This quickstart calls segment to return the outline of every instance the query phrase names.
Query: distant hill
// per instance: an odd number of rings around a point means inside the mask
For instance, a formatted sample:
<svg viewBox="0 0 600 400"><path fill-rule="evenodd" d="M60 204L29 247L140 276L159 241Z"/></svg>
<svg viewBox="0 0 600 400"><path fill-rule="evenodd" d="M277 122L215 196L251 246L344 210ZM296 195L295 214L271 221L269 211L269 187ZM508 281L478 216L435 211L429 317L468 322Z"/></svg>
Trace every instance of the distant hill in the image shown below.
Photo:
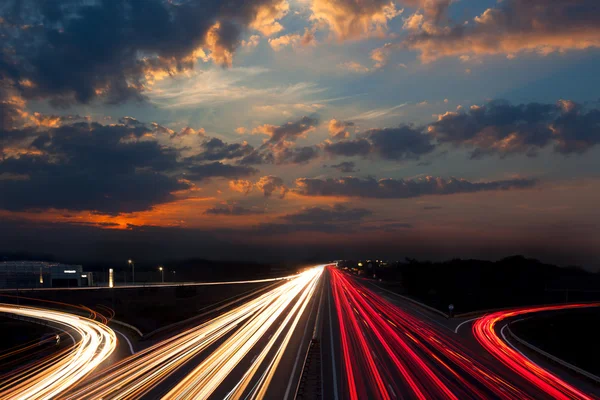
<svg viewBox="0 0 600 400"><path fill-rule="evenodd" d="M512 256L494 262L470 259L466 260L458 259L442 262L423 262L412 259L397 263L386 268L376 269L377 275L388 282L398 282L394 289L417 298L445 312L449 304L454 304L456 313L481 309L571 301L588 301L600 299L600 273L593 273L578 267L560 267L520 256Z"/></svg>

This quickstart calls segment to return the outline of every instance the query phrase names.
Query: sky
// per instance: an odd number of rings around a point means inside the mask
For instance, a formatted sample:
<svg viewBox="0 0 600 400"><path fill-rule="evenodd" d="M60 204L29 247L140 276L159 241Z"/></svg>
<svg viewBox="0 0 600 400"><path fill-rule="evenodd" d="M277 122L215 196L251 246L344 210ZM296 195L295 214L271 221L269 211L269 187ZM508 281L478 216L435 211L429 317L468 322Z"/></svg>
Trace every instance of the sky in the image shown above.
<svg viewBox="0 0 600 400"><path fill-rule="evenodd" d="M286 260L357 258L498 258L518 253L552 262L600 269L600 74L600 10L596 0L228 0L8 0L0 8L0 251L44 252L75 260L183 258Z"/></svg>

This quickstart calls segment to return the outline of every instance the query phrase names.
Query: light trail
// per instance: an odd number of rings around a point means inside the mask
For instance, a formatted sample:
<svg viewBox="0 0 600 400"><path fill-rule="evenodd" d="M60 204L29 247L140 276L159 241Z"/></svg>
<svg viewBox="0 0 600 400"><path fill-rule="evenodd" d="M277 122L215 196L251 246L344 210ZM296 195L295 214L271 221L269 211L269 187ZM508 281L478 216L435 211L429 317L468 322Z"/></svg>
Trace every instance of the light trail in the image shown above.
<svg viewBox="0 0 600 400"><path fill-rule="evenodd" d="M192 286L216 286L225 285L246 284L263 283L274 282L293 279L299 275L295 274L293 275L285 276L281 277L252 280L228 281L204 282L189 282L167 283L149 283L133 285L116 285L111 288L107 286L78 287L58 288L34 288L16 289L6 288L0 289L0 293L5 292L20 292L24 293L32 291L69 291L92 290L131 289L149 287L169 287Z"/></svg>
<svg viewBox="0 0 600 400"><path fill-rule="evenodd" d="M425 399L437 398L454 399L479 398L494 398L516 400L537 398L516 387L489 367L476 360L468 350L439 330L395 306L357 282L348 275L330 267L332 289L339 322L342 355L345 375L345 398L356 399L370 398L379 399L395 398L398 393L410 393L410 397Z"/></svg>
<svg viewBox="0 0 600 400"><path fill-rule="evenodd" d="M79 338L72 347L59 352L15 373L3 380L0 386L0 399L24 399L50 399L56 397L76 384L91 372L114 351L116 344L116 337L114 332L102 323L86 318L58 311L0 303L0 313L29 318L50 323L59 329Z"/></svg>
<svg viewBox="0 0 600 400"><path fill-rule="evenodd" d="M262 352L252 363L252 367L247 372L242 371L243 378L235 385L230 396L236 397L233 393L244 392L258 371L260 363L268 360L268 366L250 392L259 399L266 389L292 332L313 294L323 268L316 267L293 277L286 278L286 282L213 319L163 341L124 360L95 377L91 383L69 394L66 399L137 399L150 392L192 358L220 343L216 349L196 368L172 388L164 398L206 398L218 388L227 376L269 330L274 328L278 320L285 316L284 320L273 335ZM271 349L275 349L275 356L267 357ZM281 338L279 345L275 343L275 338ZM282 326L288 327L284 336Z"/></svg>
<svg viewBox="0 0 600 400"><path fill-rule="evenodd" d="M475 322L472 330L474 335L482 346L505 365L554 399L579 399L590 400L595 398L574 387L521 354L508 345L496 332L496 325L505 319L531 313L589 307L599 307L600 303L594 304L571 304L551 306L529 307L513 310L496 312L482 317Z"/></svg>
<svg viewBox="0 0 600 400"><path fill-rule="evenodd" d="M206 398L213 393L216 389L238 364L268 331L281 316L286 315L284 319L261 352L253 361L250 367L235 387L226 398L241 398L251 381L257 374L262 363L268 360L268 364L266 369L245 399L263 398L275 371L301 317L316 289L318 281L322 273L323 267L318 267L305 273L300 277L290 283L283 294L276 297L273 302L259 312L196 368L163 398L168 399L191 399ZM268 359L270 353L275 348L275 355ZM277 340L283 336L281 343L277 346ZM286 310L291 306L291 311Z"/></svg>

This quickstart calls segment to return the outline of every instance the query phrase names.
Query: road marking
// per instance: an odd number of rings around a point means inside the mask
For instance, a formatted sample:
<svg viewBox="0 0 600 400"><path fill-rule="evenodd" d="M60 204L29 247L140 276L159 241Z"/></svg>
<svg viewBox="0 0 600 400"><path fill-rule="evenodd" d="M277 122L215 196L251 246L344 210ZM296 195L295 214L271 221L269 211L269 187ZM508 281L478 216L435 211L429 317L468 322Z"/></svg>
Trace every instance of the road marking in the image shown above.
<svg viewBox="0 0 600 400"><path fill-rule="evenodd" d="M534 362L522 352L515 346L509 341L504 332L504 328L505 330L508 326L508 324L505 324L501 329L500 331L503 338L506 343L514 350L519 353L530 362L535 365L539 365Z"/></svg>
<svg viewBox="0 0 600 400"><path fill-rule="evenodd" d="M455 328L454 332L457 333L458 333L459 328L464 324L471 322L480 318L481 318L481 316L477 316L479 317L472 318L462 322Z"/></svg>
<svg viewBox="0 0 600 400"><path fill-rule="evenodd" d="M391 393L394 398L397 398L396 394L395 393L395 392L390 384L388 384L388 389L389 389Z"/></svg>
<svg viewBox="0 0 600 400"><path fill-rule="evenodd" d="M122 336L126 341L128 345L130 351L132 355L136 353L135 352L133 348L132 344L125 334L115 329L112 330L114 331Z"/></svg>
<svg viewBox="0 0 600 400"><path fill-rule="evenodd" d="M331 293L329 289L328 291L329 294L328 299L329 321L330 325L330 338L331 348L332 364L334 395L334 399L337 400L338 398L337 379L337 375L335 363L334 350L333 327L331 308Z"/></svg>

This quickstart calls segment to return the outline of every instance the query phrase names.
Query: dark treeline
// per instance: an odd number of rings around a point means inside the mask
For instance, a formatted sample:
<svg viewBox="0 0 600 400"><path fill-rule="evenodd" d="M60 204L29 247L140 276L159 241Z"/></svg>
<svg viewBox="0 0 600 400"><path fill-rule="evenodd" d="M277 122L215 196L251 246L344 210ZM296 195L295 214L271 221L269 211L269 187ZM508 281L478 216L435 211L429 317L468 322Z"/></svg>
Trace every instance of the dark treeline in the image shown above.
<svg viewBox="0 0 600 400"><path fill-rule="evenodd" d="M449 304L454 304L456 313L485 309L525 305L600 300L600 273L593 273L577 267L560 267L520 256L513 256L495 262L489 261L456 259L444 262L422 262L409 258L405 262L391 263L384 267L373 267L373 273L392 289L420 300L443 311L447 311Z"/></svg>

